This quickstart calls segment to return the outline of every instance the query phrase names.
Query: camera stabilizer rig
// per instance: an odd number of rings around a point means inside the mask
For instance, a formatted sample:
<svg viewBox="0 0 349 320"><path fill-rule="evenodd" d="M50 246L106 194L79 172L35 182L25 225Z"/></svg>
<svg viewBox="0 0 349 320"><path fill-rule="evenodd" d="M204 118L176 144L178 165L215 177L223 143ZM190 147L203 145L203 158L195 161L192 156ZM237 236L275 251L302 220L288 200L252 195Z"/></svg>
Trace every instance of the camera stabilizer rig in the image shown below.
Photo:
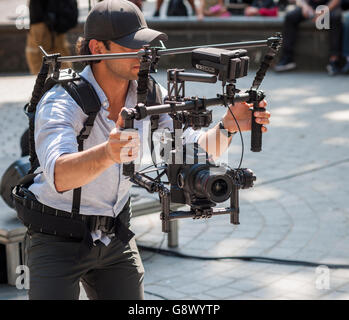
<svg viewBox="0 0 349 320"><path fill-rule="evenodd" d="M63 57L58 54L49 55L44 52L43 65L36 81L32 99L28 107L28 112L36 107L40 97L40 93L50 68L52 72L51 78L55 79L62 78L59 70L61 62L74 62L113 59L140 58L140 70L138 75L137 104L134 108L124 109L121 115L125 121L124 129L134 129L134 120L140 120L152 115L168 114L173 120L173 129L182 130L190 126L196 129L209 126L212 122L212 111L208 107L219 106L243 102L252 103L251 151L256 152L261 151L262 143L261 125L255 122L254 112L265 110L258 105L266 97L259 87L272 61L280 48L282 40L281 35L277 35L266 40L170 49L163 47L155 47L145 46L136 53L111 54ZM159 193L162 211L161 215L163 232L169 232L171 220L191 217L195 219L204 218L222 214L230 214L232 224L239 224L239 189L251 188L256 178L251 170L242 168L232 169L226 165L220 166L214 164L207 153L195 143L191 151L176 142L173 131L170 143L171 151L164 159L164 165L160 167L154 164L154 168L145 171L135 172L135 167L133 162L123 165L123 174L130 177L130 181L152 193ZM162 105L146 106L149 73L154 72L162 55L184 54L191 53L193 68L209 74L188 73L181 69L171 69L167 70L168 82L168 96ZM236 88L236 80L247 75L249 63L247 51L240 48L261 47L269 47L249 91L242 92ZM223 93L214 98L185 97L185 81L216 83L217 79L222 82ZM190 211L170 211L170 201L190 205ZM230 198L230 208L212 208L218 203L224 202ZM167 176L170 189L160 179L165 175ZM154 179L146 174L157 171L158 175ZM180 154L186 159L184 163L176 161ZM75 77L74 72L67 77ZM35 89L39 94L34 94ZM231 51L226 49L236 49Z"/></svg>

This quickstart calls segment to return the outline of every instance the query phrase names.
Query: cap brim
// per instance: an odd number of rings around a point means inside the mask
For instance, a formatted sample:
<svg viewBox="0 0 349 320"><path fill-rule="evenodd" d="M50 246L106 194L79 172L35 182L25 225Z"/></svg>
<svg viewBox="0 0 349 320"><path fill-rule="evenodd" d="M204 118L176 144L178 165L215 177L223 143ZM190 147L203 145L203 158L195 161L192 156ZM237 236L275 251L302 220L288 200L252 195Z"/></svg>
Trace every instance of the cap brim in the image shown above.
<svg viewBox="0 0 349 320"><path fill-rule="evenodd" d="M132 49L137 49L142 48L143 45L149 44L153 41L155 40L159 40L166 41L168 38L166 34L152 29L146 28L144 28L139 30L121 38L112 41L122 46Z"/></svg>

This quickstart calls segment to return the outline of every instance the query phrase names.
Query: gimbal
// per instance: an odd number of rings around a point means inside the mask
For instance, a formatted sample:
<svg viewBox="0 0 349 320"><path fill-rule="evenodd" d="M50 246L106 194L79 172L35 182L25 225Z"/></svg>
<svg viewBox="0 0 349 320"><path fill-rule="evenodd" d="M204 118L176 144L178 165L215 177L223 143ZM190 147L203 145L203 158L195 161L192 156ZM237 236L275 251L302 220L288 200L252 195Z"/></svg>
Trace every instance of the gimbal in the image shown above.
<svg viewBox="0 0 349 320"><path fill-rule="evenodd" d="M125 121L124 129L134 129L134 120L140 120L152 115L168 114L173 120L173 130L191 126L195 129L209 126L212 121L212 112L208 107L233 104L237 102L245 102L253 104L252 113L251 144L251 150L258 153L262 149L262 139L261 124L256 123L254 113L265 109L258 106L265 96L259 88L270 65L281 45L281 36L279 34L266 40L172 49L146 46L136 53L110 54L62 57L58 54L47 55L44 51L43 66L44 71L39 73L35 86L41 87L46 78L50 67L52 71L52 78L58 79L60 75L60 66L62 62L75 62L114 59L134 58L138 57L140 61L140 70L138 75L137 104L134 108L123 109L121 116ZM200 218L205 218L221 214L231 214L231 223L239 225L239 203L238 190L252 187L256 178L251 170L225 168L225 174L221 172L222 167L210 163L207 153L205 164L198 164L198 155L202 150L196 145L194 150L192 163L176 164L170 157L174 157L177 150L174 141L172 141L172 150L163 167L157 167L146 172L135 172L134 162L123 164L123 175L130 177L131 181L151 192L159 192L162 210L161 215L163 232L169 232L169 224L170 220L187 217ZM168 96L162 105L150 106L146 105L148 79L150 71L155 71L162 55L182 54L191 52L193 68L209 74L188 73L181 69L171 69L167 70L168 84ZM260 67L249 90L242 92L236 88L236 79L246 76L248 71L249 59L247 51L240 48L259 47L264 47L268 48ZM214 83L218 80L222 82L223 93L214 98L191 98L185 97L185 82L190 81ZM181 211L171 212L170 207L171 201L190 205L190 211ZM211 207L230 198L230 208L214 208ZM145 174L153 171L164 170L154 179ZM166 188L160 177L167 175L171 189ZM29 107L34 106L39 95L34 94ZM225 49L236 49L230 51Z"/></svg>

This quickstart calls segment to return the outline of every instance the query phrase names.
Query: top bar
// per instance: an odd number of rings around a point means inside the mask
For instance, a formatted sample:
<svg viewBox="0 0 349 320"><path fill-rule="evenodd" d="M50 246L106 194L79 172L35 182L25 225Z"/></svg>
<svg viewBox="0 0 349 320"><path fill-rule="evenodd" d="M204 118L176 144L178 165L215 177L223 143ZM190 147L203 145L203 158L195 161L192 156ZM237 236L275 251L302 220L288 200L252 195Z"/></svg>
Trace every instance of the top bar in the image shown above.
<svg viewBox="0 0 349 320"><path fill-rule="evenodd" d="M58 57L57 60L59 62L77 62L90 61L103 60L120 59L135 58L139 58L144 54L144 50L143 49L139 51L134 53L120 53L108 54L88 55L67 56L62 57Z"/></svg>
<svg viewBox="0 0 349 320"><path fill-rule="evenodd" d="M268 46L268 40L257 40L259 41L254 41L240 42L224 44L217 44L197 46L180 48L168 49L158 50L157 54L160 56L165 55L169 55L182 54L189 53L195 49L206 47L205 48L211 47L225 49L249 48L252 47L261 47ZM141 58L144 53L143 48L140 51L132 53L116 53L110 54L88 55L66 56L57 58L57 62L81 62L86 61L107 60L116 59L137 58Z"/></svg>
<svg viewBox="0 0 349 320"><path fill-rule="evenodd" d="M206 45L189 47L179 48L169 49L159 50L158 53L160 56L165 55L180 54L189 53L194 50L196 49L205 47L206 48L212 47L216 48L227 49L250 48L248 47L263 47L268 45L268 40L260 40L258 41L254 41L242 42L223 44L218 44Z"/></svg>

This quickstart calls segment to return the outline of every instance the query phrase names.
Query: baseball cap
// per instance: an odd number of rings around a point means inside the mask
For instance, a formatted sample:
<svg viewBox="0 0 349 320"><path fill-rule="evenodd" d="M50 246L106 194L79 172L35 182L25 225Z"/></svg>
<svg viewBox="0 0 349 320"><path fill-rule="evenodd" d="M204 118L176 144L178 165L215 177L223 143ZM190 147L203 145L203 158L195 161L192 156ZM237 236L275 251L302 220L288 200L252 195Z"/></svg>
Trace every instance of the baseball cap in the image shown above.
<svg viewBox="0 0 349 320"><path fill-rule="evenodd" d="M96 4L89 13L86 20L84 28L84 35L86 40L94 39L99 40L110 40L122 46L133 49L137 49L155 40L167 40L168 36L164 33L148 28L148 27L143 14L137 6L128 0L105 0Z"/></svg>

